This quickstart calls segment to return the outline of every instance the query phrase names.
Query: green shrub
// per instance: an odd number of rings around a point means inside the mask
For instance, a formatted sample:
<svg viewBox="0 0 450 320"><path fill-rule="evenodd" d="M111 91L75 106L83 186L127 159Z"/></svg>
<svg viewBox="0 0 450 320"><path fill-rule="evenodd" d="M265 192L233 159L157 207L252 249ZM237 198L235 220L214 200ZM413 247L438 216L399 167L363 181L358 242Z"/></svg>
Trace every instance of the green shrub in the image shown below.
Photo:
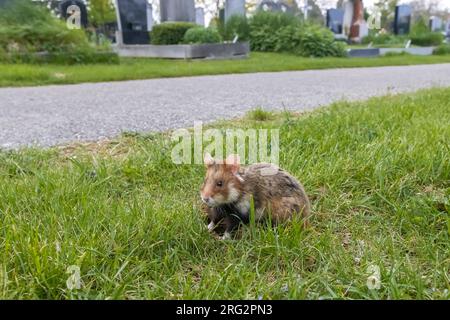
<svg viewBox="0 0 450 320"><path fill-rule="evenodd" d="M442 44L435 48L433 52L434 55L445 55L450 54L450 44L446 43L448 44Z"/></svg>
<svg viewBox="0 0 450 320"><path fill-rule="evenodd" d="M249 40L250 34L250 27L247 19L245 16L235 15L229 18L223 29L222 37L226 40L233 40L237 35L239 41L245 41Z"/></svg>
<svg viewBox="0 0 450 320"><path fill-rule="evenodd" d="M218 43L222 42L222 39L219 33L216 29L212 28L208 28L200 27L201 26L193 28L187 30L184 36L183 42L189 44L193 44L214 43Z"/></svg>
<svg viewBox="0 0 450 320"><path fill-rule="evenodd" d="M332 56L337 57L342 57L346 56L345 45L344 43L335 41L333 33L329 30L320 26L316 25L304 25L300 30L300 35L299 36L300 42L298 47L296 50L298 54L303 56L322 57Z"/></svg>
<svg viewBox="0 0 450 320"><path fill-rule="evenodd" d="M412 25L410 32L411 35L417 35L426 34L430 32L427 20L424 16L419 16L418 18Z"/></svg>
<svg viewBox="0 0 450 320"><path fill-rule="evenodd" d="M292 15L283 13L265 12L261 11L254 15L250 20L250 42L252 50L256 51L271 52L290 52L299 55L309 57L319 57L334 56L341 57L346 55L345 44L341 42L335 41L333 33L329 30L320 26L311 24L303 23L296 17Z"/></svg>
<svg viewBox="0 0 450 320"><path fill-rule="evenodd" d="M407 37L390 34L384 33L386 34L372 34L363 38L362 41L363 44L367 44L371 43L375 45L384 45L388 46L397 45L403 45L407 42Z"/></svg>
<svg viewBox="0 0 450 320"><path fill-rule="evenodd" d="M274 52L288 52L295 53L297 50L301 42L301 35L300 28L296 26L286 26L281 28L276 32L274 36L275 40L275 45Z"/></svg>
<svg viewBox="0 0 450 320"><path fill-rule="evenodd" d="M63 22L53 17L48 10L30 2L25 0L8 1L5 7L0 10L0 55L3 62L17 63L21 62L32 63L38 63L43 62L73 64L74 63L118 63L119 60L116 54L111 52L109 46L102 47L100 53L98 48L90 43L87 36L83 30L69 30Z"/></svg>
<svg viewBox="0 0 450 320"><path fill-rule="evenodd" d="M444 41L444 37L441 33L437 32L426 32L428 33L415 34L411 35L411 43L415 45L422 46L439 46Z"/></svg>
<svg viewBox="0 0 450 320"><path fill-rule="evenodd" d="M444 40L444 35L439 32L430 32L428 24L426 18L421 15L417 20L412 26L410 36L412 44L420 46L438 46L442 44Z"/></svg>
<svg viewBox="0 0 450 320"><path fill-rule="evenodd" d="M301 22L297 17L293 15L280 12L271 12L259 11L253 15L250 20L250 25L252 29L260 28L261 27L266 26L270 27L273 31L276 31L283 27L290 26L295 26L300 24Z"/></svg>
<svg viewBox="0 0 450 320"><path fill-rule="evenodd" d="M154 26L152 30L150 35L151 39L151 43L155 45L167 45L178 44L183 42L184 36L187 30L198 26L196 24L187 22L165 22Z"/></svg>
<svg viewBox="0 0 450 320"><path fill-rule="evenodd" d="M10 0L5 3L0 11L0 26L33 25L37 23L52 25L56 24L55 23L55 19L49 13L46 9L41 6L34 4L27 0Z"/></svg>
<svg viewBox="0 0 450 320"><path fill-rule="evenodd" d="M271 12L259 11L254 15L253 15L249 22L250 34L250 39L251 49L255 51L271 52L276 51L277 43L277 34L280 30L289 26L294 27L300 25L300 20L295 16L288 14L276 12Z"/></svg>

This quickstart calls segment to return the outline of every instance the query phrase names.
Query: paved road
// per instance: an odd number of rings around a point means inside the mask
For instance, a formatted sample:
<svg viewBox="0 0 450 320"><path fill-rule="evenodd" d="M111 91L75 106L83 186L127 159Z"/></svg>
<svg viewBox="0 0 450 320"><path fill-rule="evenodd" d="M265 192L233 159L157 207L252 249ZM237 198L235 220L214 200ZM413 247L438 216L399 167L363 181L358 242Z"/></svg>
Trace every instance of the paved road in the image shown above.
<svg viewBox="0 0 450 320"><path fill-rule="evenodd" d="M269 109L282 109L305 110L329 104L334 101L344 99L353 100L362 99L391 92L408 92L423 88L438 86L450 86L450 64L434 65L347 69L212 76L88 84L21 88L0 88L0 148L15 148L26 145L49 146L77 140L93 140L105 137L112 137L124 131L135 131L146 132L193 126L194 120L208 121L238 116L257 106Z"/></svg>

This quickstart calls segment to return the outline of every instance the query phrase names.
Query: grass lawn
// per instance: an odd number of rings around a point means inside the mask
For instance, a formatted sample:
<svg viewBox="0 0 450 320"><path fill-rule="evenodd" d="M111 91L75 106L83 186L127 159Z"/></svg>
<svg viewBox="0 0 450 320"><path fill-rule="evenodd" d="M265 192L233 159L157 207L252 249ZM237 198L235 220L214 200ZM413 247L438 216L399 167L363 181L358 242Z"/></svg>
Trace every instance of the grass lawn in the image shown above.
<svg viewBox="0 0 450 320"><path fill-rule="evenodd" d="M112 81L171 77L239 73L267 72L278 71L358 67L367 67L422 64L445 63L450 63L450 55L444 56L401 56L370 58L303 58L288 54L266 53L252 53L250 59L236 60L202 61L185 61L161 59L121 59L121 65L84 65L80 66L44 65L26 65L22 64L10 65L0 64L0 87L11 86L23 86L57 84L67 84L89 82Z"/></svg>
<svg viewBox="0 0 450 320"><path fill-rule="evenodd" d="M166 298L170 299L187 298L339 299L343 298L450 299L449 201L450 187L450 89L434 89L413 94L375 98L366 102L342 103L303 115L276 114L268 117L260 110L247 119L218 123L218 127L280 128L281 164L303 182L312 199L314 215L309 229L303 231L299 222L273 228L243 228L241 240L219 241L208 234L200 212L199 189L204 173L203 166L174 165L170 159L172 143L166 134L126 134L110 141L42 150L0 151L0 298L113 298ZM80 267L81 289L67 290L66 281L73 271L70 266ZM366 284L375 267L380 268L381 284L379 290L369 290Z"/></svg>

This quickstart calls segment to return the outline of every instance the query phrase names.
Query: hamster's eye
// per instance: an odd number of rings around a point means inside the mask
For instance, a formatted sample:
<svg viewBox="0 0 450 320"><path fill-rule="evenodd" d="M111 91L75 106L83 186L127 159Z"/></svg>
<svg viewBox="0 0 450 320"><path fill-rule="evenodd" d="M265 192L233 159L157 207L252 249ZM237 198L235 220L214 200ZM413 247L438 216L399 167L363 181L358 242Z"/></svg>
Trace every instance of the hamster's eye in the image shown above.
<svg viewBox="0 0 450 320"><path fill-rule="evenodd" d="M218 187L222 187L223 185L223 181L219 180L221 181L216 182L216 186Z"/></svg>

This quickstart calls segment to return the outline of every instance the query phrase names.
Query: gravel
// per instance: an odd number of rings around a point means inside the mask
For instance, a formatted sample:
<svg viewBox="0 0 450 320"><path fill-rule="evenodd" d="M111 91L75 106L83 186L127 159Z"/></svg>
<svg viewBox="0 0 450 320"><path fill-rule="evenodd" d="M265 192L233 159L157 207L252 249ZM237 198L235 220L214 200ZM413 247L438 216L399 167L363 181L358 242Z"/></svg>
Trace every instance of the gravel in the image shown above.
<svg viewBox="0 0 450 320"><path fill-rule="evenodd" d="M329 104L339 100L360 100L389 93L411 92L423 88L450 86L450 64L321 70L191 77L71 85L0 89L0 148L10 149L25 146L50 146L75 141L96 140L107 137L113 137L123 132L148 132L193 126L195 121L208 122L219 119L225 119L243 115L247 111L256 107L273 110L277 109L308 110Z"/></svg>

